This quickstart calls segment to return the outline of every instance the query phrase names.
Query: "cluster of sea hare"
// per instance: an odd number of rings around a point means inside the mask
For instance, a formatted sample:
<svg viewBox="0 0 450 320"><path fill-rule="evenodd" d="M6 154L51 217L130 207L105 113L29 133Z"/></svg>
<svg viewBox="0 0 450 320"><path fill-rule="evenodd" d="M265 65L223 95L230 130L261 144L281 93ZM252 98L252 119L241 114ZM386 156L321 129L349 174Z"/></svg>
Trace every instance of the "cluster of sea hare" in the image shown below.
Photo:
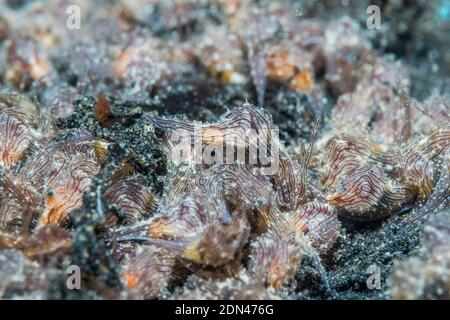
<svg viewBox="0 0 450 320"><path fill-rule="evenodd" d="M392 298L450 298L450 278L449 181L450 159L450 96L434 91L422 102L411 97L408 69L393 57L374 50L366 33L356 21L346 16L327 21L298 16L298 7L290 2L210 1L107 1L99 8L93 1L58 1L50 7L44 1L13 5L14 0L0 3L0 298L95 298L118 299L164 298L181 299L266 299L314 297L298 291L301 271L308 260L323 297L341 297L328 278L333 267L327 263L348 225L362 225L381 220L388 224L393 216L404 230L425 226L420 254L396 265L387 285ZM255 148L256 132L269 131L266 142L277 158L277 169L269 174L261 161L222 161L196 162L188 157L175 160L175 154L191 155L200 142L200 150L226 150L222 157L235 159L236 154L244 154L246 159L257 159L264 150ZM65 8L74 3L82 10L81 30L67 29ZM67 267L75 265L81 269L81 290L67 288ZM185 134L182 142L170 139L181 131Z"/></svg>

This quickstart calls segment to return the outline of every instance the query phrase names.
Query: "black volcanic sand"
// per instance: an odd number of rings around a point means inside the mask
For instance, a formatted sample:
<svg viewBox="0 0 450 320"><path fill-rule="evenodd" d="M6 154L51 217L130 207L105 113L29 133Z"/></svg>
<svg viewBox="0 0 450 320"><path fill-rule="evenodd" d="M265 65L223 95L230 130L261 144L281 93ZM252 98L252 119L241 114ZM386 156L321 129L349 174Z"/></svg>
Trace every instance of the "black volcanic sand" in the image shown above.
<svg viewBox="0 0 450 320"><path fill-rule="evenodd" d="M298 273L298 289L304 292L305 297L315 299L327 298L344 299L388 299L389 295L386 281L392 271L394 261L405 259L419 247L419 242L422 229L420 225L407 229L401 217L394 217L385 221L370 224L358 225L348 225L344 228L332 254L324 260L326 275L331 287L331 293L323 290L323 281L316 271L315 265L311 259L307 259ZM372 273L368 268L373 265L379 267L380 281L380 289L375 288L369 289L367 282Z"/></svg>

